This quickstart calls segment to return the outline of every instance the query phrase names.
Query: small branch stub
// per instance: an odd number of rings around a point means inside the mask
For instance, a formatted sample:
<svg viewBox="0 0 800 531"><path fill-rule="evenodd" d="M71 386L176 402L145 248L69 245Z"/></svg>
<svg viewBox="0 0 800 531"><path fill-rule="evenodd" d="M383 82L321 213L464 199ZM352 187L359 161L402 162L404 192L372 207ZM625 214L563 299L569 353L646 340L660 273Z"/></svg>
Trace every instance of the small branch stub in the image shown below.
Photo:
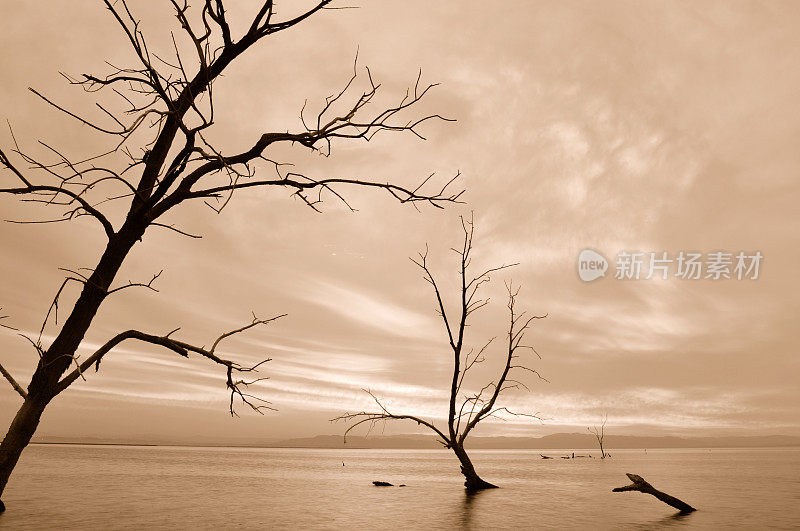
<svg viewBox="0 0 800 531"><path fill-rule="evenodd" d="M21 386L4 367L0 363L0 374L10 383L12 387L23 399L27 399L27 394L25 390Z"/></svg>

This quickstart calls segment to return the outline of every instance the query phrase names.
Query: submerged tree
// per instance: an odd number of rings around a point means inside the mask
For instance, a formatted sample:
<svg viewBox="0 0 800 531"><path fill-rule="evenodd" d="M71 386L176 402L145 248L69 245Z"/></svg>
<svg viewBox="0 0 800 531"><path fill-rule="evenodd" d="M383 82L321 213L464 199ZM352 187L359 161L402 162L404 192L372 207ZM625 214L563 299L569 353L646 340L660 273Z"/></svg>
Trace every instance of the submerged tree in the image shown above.
<svg viewBox="0 0 800 531"><path fill-rule="evenodd" d="M432 287L437 303L437 313L443 322L452 356L453 366L446 428L441 429L432 422L417 416L390 412L373 392L365 390L376 403L378 410L373 412L364 411L344 414L332 420L351 423L344 433L345 439L354 428L365 423L371 426L379 422L391 420L410 420L433 431L442 445L453 451L459 460L467 491L473 491L498 487L480 478L465 448L465 441L473 429L484 419L508 416L521 416L539 419L538 415L515 412L497 404L502 392L512 389L530 389L519 378L526 373L545 379L522 358L527 353L529 357L540 357L534 348L523 343L524 336L535 320L545 318L547 315L528 315L517 310L516 301L520 290L507 283L509 319L502 354L502 363L497 377L473 392L466 390L465 385L468 372L486 359L487 352L496 337L489 340L479 349L466 349L465 336L472 314L487 305L489 300L477 295L482 286L490 281L490 275L513 265L503 265L488 269L475 276L470 273L474 228L473 220L462 219L464 238L460 249L452 249L459 256L459 279L458 310L451 314L446 309L445 298L427 263L428 250L411 260L423 271L423 277Z"/></svg>
<svg viewBox="0 0 800 531"><path fill-rule="evenodd" d="M258 42L297 25L330 6L331 0L322 0L291 17L278 18L273 0L263 1L245 27L232 24L223 0L200 0L195 10L185 1L169 0L181 30L173 36L171 55L156 52L144 37L141 24L124 0L103 1L133 52L135 66L115 67L106 75L67 76L68 81L92 94L102 93L119 99L119 111L107 100L97 100L96 106L106 123L82 116L35 90L31 91L55 109L75 119L79 125L112 139L110 147L91 157L75 158L41 141L52 159L43 160L23 151L14 138L14 149L0 152L0 168L7 171L0 192L60 210L58 215L35 223L67 221L84 215L95 219L107 240L94 269L70 269L47 312L38 337L27 336L39 360L27 390L3 367L0 371L24 401L0 446L0 496L22 452L30 440L48 403L93 367L97 370L104 356L128 339L157 345L182 356L200 355L224 368L232 415L237 399L258 412L267 405L246 390L254 382L241 379L237 374L256 371L259 365L245 366L219 355L216 349L224 339L275 319L254 319L240 328L220 335L208 349L173 337L176 331L161 335L132 330L120 332L82 361L76 355L100 306L114 293L136 286L152 289L158 274L146 282L131 282L113 287L115 278L134 245L152 228L169 229L180 235L196 237L162 220L166 214L185 204L203 202L218 212L229 204L234 192L248 188L275 187L286 189L316 211L325 191L348 206L338 187L349 185L383 189L402 203L425 203L438 207L461 196L446 190L455 177L429 193L430 176L417 187L406 188L397 184L335 177L317 178L283 169L285 165L268 157L271 149L279 145L294 146L327 156L337 140L369 140L380 131L407 132L422 138L418 128L425 121L444 118L434 114L410 120L403 112L420 101L434 85L420 85L420 77L395 105L380 107L375 100L380 88L366 68L361 76L356 67L343 89L326 98L312 119L304 109L299 113L303 127L295 132L265 132L246 146L236 147L213 145L207 134L215 123L214 84L239 57ZM80 291L60 327L54 322L62 294L74 284ZM265 166L272 174L258 178L259 166ZM51 334L55 338L47 345L44 338Z"/></svg>
<svg viewBox="0 0 800 531"><path fill-rule="evenodd" d="M606 458L608 454L605 453L604 448L604 430L607 420L607 413L604 413L600 427L595 426L586 429L595 435L601 451L601 457L602 459Z"/></svg>

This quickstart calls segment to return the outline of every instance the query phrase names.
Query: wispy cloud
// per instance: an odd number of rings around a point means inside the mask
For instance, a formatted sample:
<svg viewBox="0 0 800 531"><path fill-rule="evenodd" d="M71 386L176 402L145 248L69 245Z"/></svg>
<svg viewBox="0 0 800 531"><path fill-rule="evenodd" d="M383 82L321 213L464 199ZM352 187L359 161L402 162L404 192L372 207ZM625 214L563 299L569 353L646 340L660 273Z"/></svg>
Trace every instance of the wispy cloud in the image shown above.
<svg viewBox="0 0 800 531"><path fill-rule="evenodd" d="M325 308L334 314L350 320L360 325L410 340L435 338L439 335L436 323L431 317L403 307L387 299L384 294L370 293L324 281L308 280L297 292L305 301Z"/></svg>

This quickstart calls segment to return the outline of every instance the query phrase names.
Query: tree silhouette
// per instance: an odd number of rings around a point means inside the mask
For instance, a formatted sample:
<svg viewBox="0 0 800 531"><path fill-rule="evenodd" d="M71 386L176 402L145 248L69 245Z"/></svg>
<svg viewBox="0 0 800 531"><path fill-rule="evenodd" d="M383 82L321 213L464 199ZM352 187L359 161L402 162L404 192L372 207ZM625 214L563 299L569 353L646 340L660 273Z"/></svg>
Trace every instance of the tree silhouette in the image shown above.
<svg viewBox="0 0 800 531"><path fill-rule="evenodd" d="M465 381L469 371L486 360L486 355L495 338L490 339L479 349L466 350L466 333L471 315L487 305L489 300L478 296L479 289L491 280L490 275L516 264L490 268L473 277L470 272L474 228L474 221L461 218L464 237L462 247L454 250L459 258L459 306L454 315L447 312L442 292L428 265L428 250L411 260L423 271L423 278L432 286L437 303L437 313L443 322L453 359L453 369L450 389L446 428L441 429L433 422L414 415L392 413L371 390L366 390L378 407L378 411L346 413L332 420L350 423L344 436L360 425L392 420L410 420L433 431L444 448L452 449L460 462L466 489L472 491L497 487L479 477L465 449L465 441L474 428L484 419L508 416L523 416L539 420L539 415L515 412L496 404L501 394L510 389L530 389L518 378L527 373L547 381L523 359L524 354L540 357L535 349L523 342L526 333L536 319L544 319L546 315L530 315L518 311L516 305L519 289L507 283L509 322L503 347L502 365L498 377L474 392L466 390Z"/></svg>
<svg viewBox="0 0 800 531"><path fill-rule="evenodd" d="M601 452L601 458L604 459L608 456L607 455L604 450L604 431L607 420L607 413L604 413L600 427L595 426L586 429L594 434L600 448Z"/></svg>
<svg viewBox="0 0 800 531"><path fill-rule="evenodd" d="M299 112L303 127L295 132L265 132L245 147L214 146L207 134L215 124L214 84L232 63L261 40L293 27L325 9L336 9L324 0L286 19L277 16L273 0L263 2L246 27L230 23L224 0L204 0L192 9L186 1L169 0L181 30L172 36L171 56L155 51L147 42L142 27L125 0L103 1L135 55L135 66L112 67L106 75L65 76L70 83L94 95L99 121L68 109L38 90L30 89L43 101L94 132L113 139L112 146L92 157L76 160L55 147L41 142L53 160L43 160L22 150L12 134L14 149L0 151L0 169L6 170L0 194L16 196L58 210L58 215L34 223L63 222L87 215L95 220L106 236L105 248L93 269L66 269L67 274L46 314L38 337L26 337L38 355L38 363L27 390L2 366L0 372L24 400L0 446L0 496L22 452L30 440L48 403L93 367L98 370L103 357L124 341L134 340L157 345L182 356L199 355L224 368L232 415L236 400L259 412L269 404L247 392L247 387L259 379L246 381L237 375L256 371L262 363L246 367L216 352L224 339L276 320L256 317L240 328L220 335L209 349L175 338L177 330L161 335L132 330L120 332L82 362L75 356L101 304L118 291L134 287L153 289L158 273L149 281L112 285L129 252L151 228L167 229L184 236L197 237L162 221L164 215L182 205L201 201L218 212L228 205L236 191L270 186L289 190L316 211L325 192L350 207L339 189L347 185L381 189L403 203L441 206L458 201L461 193L447 191L456 176L433 189L432 175L410 189L394 183L333 177L317 178L287 170L288 166L269 157L270 149L283 144L329 156L335 141L369 140L380 132L407 132L422 138L419 128L424 122L447 119L435 114L410 119L406 111L420 101L435 85L422 85L421 74L394 106L379 107L375 99L381 87L367 69L360 70L354 62L353 73L343 88L324 100L312 117L305 107ZM75 283L81 292L49 344L45 344L45 328L54 327L61 294ZM125 109L118 111L101 94L117 99Z"/></svg>

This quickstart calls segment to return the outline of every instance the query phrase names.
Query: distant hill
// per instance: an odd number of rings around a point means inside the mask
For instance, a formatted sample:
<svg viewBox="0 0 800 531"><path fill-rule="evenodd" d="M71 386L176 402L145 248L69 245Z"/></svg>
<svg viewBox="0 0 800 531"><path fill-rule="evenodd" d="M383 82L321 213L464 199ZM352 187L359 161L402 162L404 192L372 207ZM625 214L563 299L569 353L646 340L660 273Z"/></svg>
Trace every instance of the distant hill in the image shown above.
<svg viewBox="0 0 800 531"><path fill-rule="evenodd" d="M666 448L728 448L781 447L800 446L800 437L777 435L767 436L692 437L607 435L604 440L604 446L609 449ZM321 435L317 437L289 439L267 445L273 447L314 448L363 448L386 449L432 449L443 447L432 437L421 435L391 436L348 437L346 445L341 436L337 435ZM467 440L467 447L473 449L564 449L593 448L597 446L596 440L592 434L572 433L564 433L537 437L472 437Z"/></svg>
<svg viewBox="0 0 800 531"><path fill-rule="evenodd" d="M171 440L154 437L142 437L137 440L104 438L78 438L47 436L37 437L33 443L139 445L230 447L301 448L391 449L438 449L442 447L433 436L421 435L408 435L386 436L381 435L359 436L348 436L346 445L341 435L321 435L313 437L276 440L238 439L232 438ZM783 435L755 436L695 437L606 435L604 442L605 449L707 448L800 447L800 437ZM569 450L598 448L594 435L587 433L560 433L538 437L471 437L466 441L469 449L498 449Z"/></svg>

